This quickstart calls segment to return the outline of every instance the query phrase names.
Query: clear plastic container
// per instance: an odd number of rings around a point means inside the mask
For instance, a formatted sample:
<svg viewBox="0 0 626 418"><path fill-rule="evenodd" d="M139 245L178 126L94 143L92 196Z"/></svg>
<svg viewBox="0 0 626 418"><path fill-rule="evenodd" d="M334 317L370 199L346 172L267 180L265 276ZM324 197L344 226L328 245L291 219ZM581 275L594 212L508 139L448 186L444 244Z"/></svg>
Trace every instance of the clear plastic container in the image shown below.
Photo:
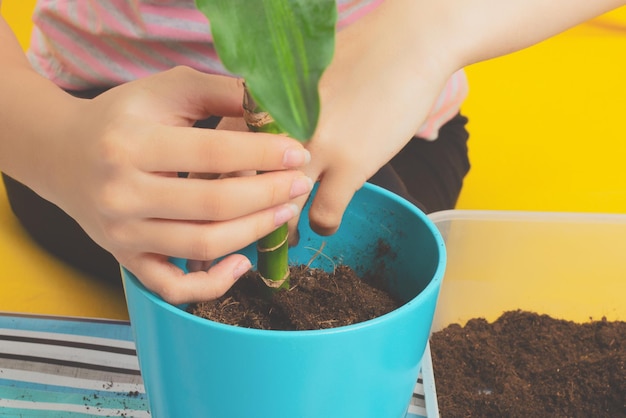
<svg viewBox="0 0 626 418"><path fill-rule="evenodd" d="M490 321L497 319L504 311L520 309L549 315L556 318L585 322L591 319L626 320L626 215L572 213L495 211L452 210L434 213L429 215L444 236L448 253L448 261L432 331L440 330L451 323L463 324L471 318L482 317Z"/></svg>

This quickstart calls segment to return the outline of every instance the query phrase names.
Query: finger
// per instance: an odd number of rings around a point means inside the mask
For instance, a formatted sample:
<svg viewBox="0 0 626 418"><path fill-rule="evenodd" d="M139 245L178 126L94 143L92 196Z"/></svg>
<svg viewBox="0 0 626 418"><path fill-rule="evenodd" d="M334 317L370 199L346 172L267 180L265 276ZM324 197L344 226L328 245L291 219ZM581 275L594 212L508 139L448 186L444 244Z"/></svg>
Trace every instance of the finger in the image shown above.
<svg viewBox="0 0 626 418"><path fill-rule="evenodd" d="M289 246L294 246L299 243L300 235L298 226L302 214L302 210L307 203L311 198L310 192L294 199L291 201L300 209L300 214L293 218L288 223L288 242ZM311 179L315 179L315 181L319 181L324 168L315 162L317 161L313 161L302 169L303 173Z"/></svg>
<svg viewBox="0 0 626 418"><path fill-rule="evenodd" d="M289 171L269 172L258 175L239 177L230 177L212 180L151 176L128 201L128 211L137 217L184 220L211 221L220 221L238 218L242 216L289 202L293 198L309 193L313 185L311 180L300 171ZM145 206L145 202L150 202L150 206Z"/></svg>
<svg viewBox="0 0 626 418"><path fill-rule="evenodd" d="M239 277L251 268L251 263L244 255L234 254L226 257L207 271L196 271L185 274L181 269L169 262L166 257L147 254L136 258L125 267L132 271L147 288L160 296L166 301L174 305L179 305L187 303L213 300L220 297L229 290Z"/></svg>
<svg viewBox="0 0 626 418"><path fill-rule="evenodd" d="M309 220L312 230L321 235L330 235L336 232L340 225L345 211L355 192L363 186L366 180L356 176L355 171L344 171L340 172L338 171L326 172L320 182L317 192L313 199L309 212Z"/></svg>
<svg viewBox="0 0 626 418"><path fill-rule="evenodd" d="M143 142L137 147L133 158L135 166L142 170L150 172L178 172L223 173L246 170L256 170L269 171L300 167L310 162L310 154L295 140L279 135L245 132L221 131L188 127L158 126L145 133Z"/></svg>
<svg viewBox="0 0 626 418"><path fill-rule="evenodd" d="M138 223L121 225L116 231L109 231L109 236L118 248L124 248L128 250L167 255L180 258L198 260L212 260L238 250L263 237L298 214L298 208L292 204L284 204L279 206L229 221L219 222L194 222L163 220L154 219Z"/></svg>
<svg viewBox="0 0 626 418"><path fill-rule="evenodd" d="M143 83L150 83L150 89L151 93L179 100L178 111L189 112L188 118L196 120L201 120L213 115L226 116L241 116L243 112L242 104L243 96L243 83L241 79L225 76L209 75L184 66L180 66L145 79ZM151 79L159 77L159 83L154 83Z"/></svg>
<svg viewBox="0 0 626 418"><path fill-rule="evenodd" d="M300 237L299 228L299 224L302 214L302 209L310 198L310 194L308 193L292 200L292 203L296 205L299 209L300 213L288 222L288 246L296 246L299 242Z"/></svg>

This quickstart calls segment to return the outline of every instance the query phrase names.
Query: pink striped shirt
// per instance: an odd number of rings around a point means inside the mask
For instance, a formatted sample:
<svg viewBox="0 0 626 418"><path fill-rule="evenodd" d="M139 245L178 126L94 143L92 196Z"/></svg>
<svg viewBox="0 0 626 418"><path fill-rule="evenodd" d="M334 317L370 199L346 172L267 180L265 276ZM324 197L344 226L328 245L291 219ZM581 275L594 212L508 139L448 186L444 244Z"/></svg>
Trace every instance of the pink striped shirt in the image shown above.
<svg viewBox="0 0 626 418"><path fill-rule="evenodd" d="M38 0L33 17L34 26L30 47L27 54L32 66L40 73L64 89L77 90L113 86L181 65L185 65L207 73L228 74L222 65L213 47L207 19L196 7L194 0ZM453 76L433 108L429 118L418 134L426 139L436 139L440 126L456 114L467 93L467 85L464 74L460 72ZM374 9L382 0L337 0L339 17L338 28L343 28Z"/></svg>

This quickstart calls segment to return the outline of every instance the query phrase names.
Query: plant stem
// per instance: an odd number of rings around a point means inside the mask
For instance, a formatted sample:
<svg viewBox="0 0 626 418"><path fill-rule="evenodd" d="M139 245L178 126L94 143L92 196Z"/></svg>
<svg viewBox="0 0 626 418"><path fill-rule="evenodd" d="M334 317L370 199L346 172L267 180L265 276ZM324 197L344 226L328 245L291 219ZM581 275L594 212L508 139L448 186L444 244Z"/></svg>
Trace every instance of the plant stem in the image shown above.
<svg viewBox="0 0 626 418"><path fill-rule="evenodd" d="M258 272L267 286L273 290L288 289L289 285L288 244L288 230L287 223L283 225L257 242ZM249 93L248 89L245 88L243 104L244 110L244 118L248 126L251 131L280 134L286 133L278 126L270 115L259 107Z"/></svg>

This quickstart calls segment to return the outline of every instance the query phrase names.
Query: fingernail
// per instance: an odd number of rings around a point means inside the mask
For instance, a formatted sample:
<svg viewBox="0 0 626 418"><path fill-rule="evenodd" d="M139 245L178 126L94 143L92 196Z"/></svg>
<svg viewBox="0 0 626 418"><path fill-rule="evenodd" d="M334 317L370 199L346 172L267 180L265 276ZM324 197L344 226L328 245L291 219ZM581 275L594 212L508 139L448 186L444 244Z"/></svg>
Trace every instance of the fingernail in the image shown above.
<svg viewBox="0 0 626 418"><path fill-rule="evenodd" d="M298 207L294 204L286 204L276 211L274 218L275 226L280 226L282 225L297 215L299 211Z"/></svg>
<svg viewBox="0 0 626 418"><path fill-rule="evenodd" d="M236 265L233 271L233 279L236 280L238 279L249 270L252 266L249 260L245 259L247 260L243 260Z"/></svg>
<svg viewBox="0 0 626 418"><path fill-rule="evenodd" d="M285 167L290 168L300 167L309 163L311 159L310 151L302 148L297 149L287 149L284 154L283 163Z"/></svg>
<svg viewBox="0 0 626 418"><path fill-rule="evenodd" d="M313 187L313 180L306 176L301 176L303 177L295 178L291 186L290 193L290 198L294 198L305 194L311 191Z"/></svg>

